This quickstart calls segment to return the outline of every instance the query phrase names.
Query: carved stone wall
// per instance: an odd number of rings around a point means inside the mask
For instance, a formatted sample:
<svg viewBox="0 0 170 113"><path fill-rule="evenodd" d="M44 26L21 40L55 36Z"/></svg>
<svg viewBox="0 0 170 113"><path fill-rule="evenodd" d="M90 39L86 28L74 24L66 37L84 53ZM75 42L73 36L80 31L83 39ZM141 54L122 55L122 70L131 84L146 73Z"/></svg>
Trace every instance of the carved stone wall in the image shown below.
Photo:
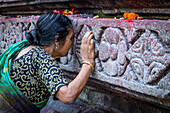
<svg viewBox="0 0 170 113"><path fill-rule="evenodd" d="M74 41L73 45L69 52L68 56L60 58L60 65L63 70L67 73L68 77L74 77L80 70L81 66L81 62L80 47L82 38L86 32L91 30L94 34L95 46L95 71L91 75L89 79L95 81L99 81L101 85L105 86L105 82L112 89L127 94L140 100L144 100L170 110L170 69L169 71L170 65L170 22L161 20L134 20L112 19L104 19L82 18L77 17L69 16L73 21L74 33L75 31ZM18 41L25 39L25 31L33 29L35 23L39 16L34 17L16 18L8 18L0 20L0 51L1 53L10 45Z"/></svg>
<svg viewBox="0 0 170 113"><path fill-rule="evenodd" d="M39 17L40 16L35 16L35 17L13 18L0 18L0 53L1 53L8 47L14 43L18 42L19 41L24 40L26 39L25 35L26 31L28 31L34 28L34 25L37 20Z"/></svg>
<svg viewBox="0 0 170 113"><path fill-rule="evenodd" d="M158 99L148 100L161 104L165 106L170 107L169 98L170 100L170 69L169 71L170 63L170 21L152 20L131 20L109 19L84 19L78 18L74 20L76 24L75 33L75 38L73 47L73 51L66 57L61 59L61 65L62 69L71 72L78 72L81 66L81 62L80 50L81 40L85 32L92 30L94 34L95 46L95 70L91 76L91 77L111 84L112 85L120 87L123 89L125 88L133 92L148 95L152 97L156 97ZM133 95L133 93L130 94Z"/></svg>

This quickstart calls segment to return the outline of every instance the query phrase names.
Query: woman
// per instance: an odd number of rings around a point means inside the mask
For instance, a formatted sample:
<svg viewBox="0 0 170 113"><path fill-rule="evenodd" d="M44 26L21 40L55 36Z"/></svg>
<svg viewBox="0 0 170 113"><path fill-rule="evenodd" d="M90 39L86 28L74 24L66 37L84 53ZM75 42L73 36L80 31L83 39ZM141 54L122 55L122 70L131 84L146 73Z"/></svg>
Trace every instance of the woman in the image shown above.
<svg viewBox="0 0 170 113"><path fill-rule="evenodd" d="M51 94L55 99L58 99L65 103L70 104L74 102L77 98L85 86L90 75L94 68L94 42L92 38L93 36L92 32L87 32L84 36L82 40L81 46L82 66L81 70L77 76L72 82L68 83L55 59L65 56L69 53L68 52L72 45L73 34L73 30L71 22L66 16L60 14L54 13L48 13L41 16L38 20L35 26L35 29L26 34L27 40L25 40L14 44L1 54L0 59L0 79L1 77L0 86L0 112L37 112L46 105L46 104Z"/></svg>

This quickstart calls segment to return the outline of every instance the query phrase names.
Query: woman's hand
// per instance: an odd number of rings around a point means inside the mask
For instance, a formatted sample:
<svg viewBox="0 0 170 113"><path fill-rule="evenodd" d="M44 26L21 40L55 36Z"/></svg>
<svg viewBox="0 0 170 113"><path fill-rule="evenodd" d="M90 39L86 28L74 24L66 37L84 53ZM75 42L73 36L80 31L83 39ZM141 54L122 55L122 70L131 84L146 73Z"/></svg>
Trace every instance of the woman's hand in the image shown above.
<svg viewBox="0 0 170 113"><path fill-rule="evenodd" d="M90 62L94 67L94 61L95 53L94 44L94 40L92 39L93 37L93 35L91 31L90 31L86 33L83 38L81 44L81 53L82 61L87 61Z"/></svg>
<svg viewBox="0 0 170 113"><path fill-rule="evenodd" d="M78 97L82 91L86 84L91 73L92 72L88 70L92 67L87 64L86 64L81 67L85 66L84 67L83 69L82 67L79 73L74 80L70 82L68 86L62 86L57 92L55 96L63 102L69 104L73 103ZM94 50L94 40L92 39L93 35L92 32L87 32L84 36L82 40L81 47L81 53L82 59L83 61L87 61L91 63L94 67L94 59L95 55Z"/></svg>

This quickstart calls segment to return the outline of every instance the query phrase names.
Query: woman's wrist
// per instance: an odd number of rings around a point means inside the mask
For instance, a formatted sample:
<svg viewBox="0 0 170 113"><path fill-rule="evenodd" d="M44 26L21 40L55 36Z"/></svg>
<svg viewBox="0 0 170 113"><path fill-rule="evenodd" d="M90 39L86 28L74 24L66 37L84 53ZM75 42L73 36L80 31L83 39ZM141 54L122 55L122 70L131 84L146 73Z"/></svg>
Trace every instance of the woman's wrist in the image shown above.
<svg viewBox="0 0 170 113"><path fill-rule="evenodd" d="M84 61L83 60L82 65L84 64L88 65L91 69L92 73L94 71L94 67L93 64L92 64L88 61Z"/></svg>
<svg viewBox="0 0 170 113"><path fill-rule="evenodd" d="M83 65L82 63L82 69L86 69L86 71L90 71L91 74L92 70L92 69L90 65L84 63Z"/></svg>

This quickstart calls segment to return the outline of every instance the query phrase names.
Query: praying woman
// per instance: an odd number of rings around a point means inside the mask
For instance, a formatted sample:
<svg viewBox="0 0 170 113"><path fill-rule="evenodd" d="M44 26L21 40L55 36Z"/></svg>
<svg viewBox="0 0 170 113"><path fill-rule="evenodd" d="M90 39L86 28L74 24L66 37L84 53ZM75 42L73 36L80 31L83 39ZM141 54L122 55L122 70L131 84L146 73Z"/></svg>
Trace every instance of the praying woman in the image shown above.
<svg viewBox="0 0 170 113"><path fill-rule="evenodd" d="M86 84L91 73L94 69L94 40L92 39L93 35L91 31L86 33L82 38L81 46L80 50L82 59L82 66L80 71L76 77L69 84L67 81L56 59L59 59L60 57L67 56L68 52L71 47L73 42L73 38L74 34L71 20L66 16L56 13L46 13L41 16L36 23L34 29L26 33L27 40L24 40L16 43L7 48L0 56L0 113L8 113L6 112L15 113L35 113L39 112L44 107L51 96L55 99L58 99L64 103L68 104L72 104L78 97L82 91Z"/></svg>

